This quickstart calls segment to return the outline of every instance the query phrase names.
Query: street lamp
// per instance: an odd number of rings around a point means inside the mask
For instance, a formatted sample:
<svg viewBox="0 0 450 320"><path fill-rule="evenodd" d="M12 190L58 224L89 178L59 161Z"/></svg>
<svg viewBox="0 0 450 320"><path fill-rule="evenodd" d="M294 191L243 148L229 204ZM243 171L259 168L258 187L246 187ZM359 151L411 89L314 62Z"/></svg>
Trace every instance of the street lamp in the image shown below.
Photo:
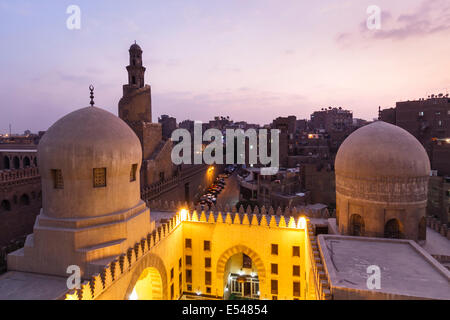
<svg viewBox="0 0 450 320"><path fill-rule="evenodd" d="M303 229L303 231L306 227L306 218L302 216L302 217L299 218L297 228L299 229Z"/></svg>

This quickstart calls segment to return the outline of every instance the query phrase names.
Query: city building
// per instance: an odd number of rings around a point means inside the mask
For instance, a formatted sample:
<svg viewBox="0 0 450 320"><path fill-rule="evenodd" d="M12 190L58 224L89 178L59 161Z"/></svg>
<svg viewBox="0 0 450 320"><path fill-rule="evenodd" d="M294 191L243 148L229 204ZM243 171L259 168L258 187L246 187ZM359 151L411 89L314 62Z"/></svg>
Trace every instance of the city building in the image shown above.
<svg viewBox="0 0 450 320"><path fill-rule="evenodd" d="M158 121L162 126L162 136L166 139L170 139L173 131L177 129L177 123L176 118L168 116L169 115L162 115L158 120Z"/></svg>
<svg viewBox="0 0 450 320"><path fill-rule="evenodd" d="M243 168L238 176L240 192L240 201L253 203L257 203L259 206L272 207L276 208L280 207L282 208L298 206L303 206L310 203L309 198L309 193L301 189L300 171L299 168L284 169L280 169L277 174L268 176L266 175L261 175L261 168Z"/></svg>
<svg viewBox="0 0 450 320"><path fill-rule="evenodd" d="M405 129L420 141L426 150L431 161L431 165L432 169L437 170L440 176L450 175L450 158L449 145L450 133L450 98L446 95L441 94L435 95L433 94L427 98L423 98L418 100L397 102L395 108L380 110L380 119ZM436 143L439 141L443 142L440 144Z"/></svg>
<svg viewBox="0 0 450 320"><path fill-rule="evenodd" d="M36 145L32 144L0 144L0 216L1 220L0 227L0 274L6 270L6 258L7 254L23 246L26 236L32 232L34 223L36 218L42 205L41 200L41 187L39 171L37 167L37 155Z"/></svg>
<svg viewBox="0 0 450 320"><path fill-rule="evenodd" d="M447 95L442 94L434 95L434 94L424 98L412 101L397 102L396 107L382 110L380 109L380 119L387 122L394 124L406 130L421 142L427 153L431 163L431 168L434 174L430 181L428 199L427 214L438 219L443 224L448 224L450 213L450 209L448 204L450 200L450 193L446 181L449 181L450 171L450 99Z"/></svg>
<svg viewBox="0 0 450 320"><path fill-rule="evenodd" d="M443 177L435 175L431 175L429 182L429 187L427 209L427 215L432 217L436 217L443 225L449 225L450 219L450 176Z"/></svg>

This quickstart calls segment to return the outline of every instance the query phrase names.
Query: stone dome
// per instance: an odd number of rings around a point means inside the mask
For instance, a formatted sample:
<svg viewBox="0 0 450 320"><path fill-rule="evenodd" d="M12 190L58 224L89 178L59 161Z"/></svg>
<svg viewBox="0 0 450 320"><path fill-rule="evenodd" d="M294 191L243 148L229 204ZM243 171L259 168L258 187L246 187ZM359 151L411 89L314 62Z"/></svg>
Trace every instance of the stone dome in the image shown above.
<svg viewBox="0 0 450 320"><path fill-rule="evenodd" d="M139 204L140 200L140 191L139 172L141 164L142 152L140 141L134 132L126 123L116 116L102 109L95 107L86 107L73 112L63 117L50 127L40 141L38 148L39 167L42 183L43 215L55 218L84 218L95 217L115 213L129 209Z"/></svg>
<svg viewBox="0 0 450 320"><path fill-rule="evenodd" d="M336 156L335 165L336 175L359 178L377 177L375 178L392 177L410 178L430 176L430 162L426 151L417 139L407 131L397 126L381 121L376 121L353 132L341 145Z"/></svg>

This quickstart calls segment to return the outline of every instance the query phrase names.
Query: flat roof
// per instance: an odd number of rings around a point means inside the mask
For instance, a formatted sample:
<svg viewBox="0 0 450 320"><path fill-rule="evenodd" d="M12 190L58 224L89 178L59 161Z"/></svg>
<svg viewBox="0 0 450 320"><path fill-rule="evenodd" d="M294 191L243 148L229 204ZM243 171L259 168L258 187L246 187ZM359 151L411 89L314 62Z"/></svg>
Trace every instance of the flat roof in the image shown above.
<svg viewBox="0 0 450 320"><path fill-rule="evenodd" d="M367 291L375 290L382 293L420 298L443 299L450 300L450 272L440 264L415 242L411 240L406 240L360 237L355 237L336 235L318 235L320 248L322 252L325 266L328 274L331 286L356 290ZM366 284L368 278L367 267L372 265L379 266L381 273L381 289L368 289Z"/></svg>
<svg viewBox="0 0 450 320"><path fill-rule="evenodd" d="M53 276L29 273L21 272L11 271L0 276L0 300L53 300L61 298L68 290L67 285L67 279L62 277Z"/></svg>

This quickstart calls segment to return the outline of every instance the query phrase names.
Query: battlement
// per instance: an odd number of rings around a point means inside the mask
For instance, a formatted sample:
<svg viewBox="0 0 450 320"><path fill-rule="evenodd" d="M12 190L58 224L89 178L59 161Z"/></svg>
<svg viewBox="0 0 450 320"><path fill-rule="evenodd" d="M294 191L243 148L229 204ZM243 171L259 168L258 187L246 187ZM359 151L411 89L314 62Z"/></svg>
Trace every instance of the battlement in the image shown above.
<svg viewBox="0 0 450 320"><path fill-rule="evenodd" d="M296 220L293 215L287 219L282 215L278 216L253 213L253 214L234 212L220 212L209 211L209 212L193 210L181 209L170 218L168 222L162 225L126 251L111 262L104 266L102 271L92 276L90 280L83 282L80 289L69 291L61 298L67 300L92 300L98 297L129 271L157 246L162 240L170 236L177 227L187 222L214 224L244 225L272 228L279 228L290 230L304 231L307 227L307 221L304 217L300 217Z"/></svg>
<svg viewBox="0 0 450 320"><path fill-rule="evenodd" d="M0 173L0 185L8 185L17 184L22 182L26 180L36 179L40 178L39 171L37 167L32 167L28 168L13 170L1 170Z"/></svg>
<svg viewBox="0 0 450 320"><path fill-rule="evenodd" d="M242 205L238 208L235 206L223 205L219 203L210 207L206 206L203 211L201 205L195 205L191 202L191 204L171 201L152 200L147 202L147 204L153 211L177 211L183 208L193 211L202 212L202 211L209 212L213 212L216 214L219 212L228 212L235 213L239 212L241 214L245 213L250 214L272 215L279 216L283 215L286 216L292 216L296 217L302 215L311 218L319 218L326 219L330 218L334 215L327 210L329 209L316 209L305 206L299 206L287 207L283 210L281 207L275 208L271 207L267 208L264 205L260 207L256 205L253 210L249 205L246 209Z"/></svg>

